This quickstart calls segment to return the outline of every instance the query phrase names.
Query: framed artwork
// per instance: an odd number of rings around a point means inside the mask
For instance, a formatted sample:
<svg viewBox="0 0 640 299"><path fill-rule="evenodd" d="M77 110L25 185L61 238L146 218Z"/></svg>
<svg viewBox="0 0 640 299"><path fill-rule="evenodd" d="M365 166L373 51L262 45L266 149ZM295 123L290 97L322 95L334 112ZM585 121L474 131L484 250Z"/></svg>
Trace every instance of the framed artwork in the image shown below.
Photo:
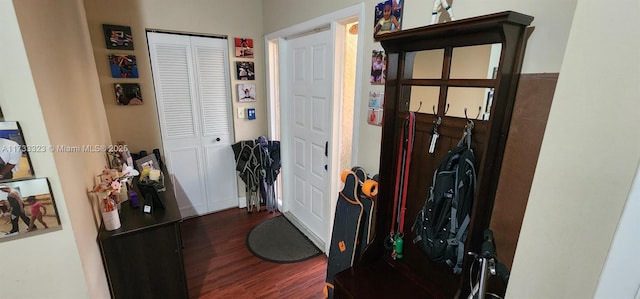
<svg viewBox="0 0 640 299"><path fill-rule="evenodd" d="M135 160L136 165L136 169L141 172L144 168L149 167L150 169L157 170L161 170L160 166L154 154L150 154L146 156Z"/></svg>
<svg viewBox="0 0 640 299"><path fill-rule="evenodd" d="M368 113L367 122L372 125L381 126L382 124L383 112L384 96L384 92L370 91L369 94Z"/></svg>
<svg viewBox="0 0 640 299"><path fill-rule="evenodd" d="M374 40L377 35L401 30L402 12L402 0L386 0L379 3L375 6L374 18Z"/></svg>
<svg viewBox="0 0 640 299"><path fill-rule="evenodd" d="M134 48L133 40L130 26L123 26L115 25L103 24L103 28L105 40L106 45L107 49L112 49L133 50Z"/></svg>
<svg viewBox="0 0 640 299"><path fill-rule="evenodd" d="M29 152L44 152L50 150L49 146L41 145L27 146L24 140L21 129L18 122L6 121L0 123L0 181L28 178L32 178L34 174L29 156ZM15 165L11 168L4 169L9 164Z"/></svg>
<svg viewBox="0 0 640 299"><path fill-rule="evenodd" d="M383 125L382 124L383 113L383 109L368 108L368 116L367 118L368 124L379 126Z"/></svg>
<svg viewBox="0 0 640 299"><path fill-rule="evenodd" d="M116 103L119 105L142 105L143 101L141 96L140 85L137 83L115 83L114 86L115 95L116 99Z"/></svg>
<svg viewBox="0 0 640 299"><path fill-rule="evenodd" d="M137 63L135 55L119 54L109 54L109 61L112 77L113 78L139 78Z"/></svg>
<svg viewBox="0 0 640 299"><path fill-rule="evenodd" d="M121 172L128 167L134 167L133 158L126 144L119 142L117 144L107 147L109 148L106 153L109 166L110 169L116 169Z"/></svg>
<svg viewBox="0 0 640 299"><path fill-rule="evenodd" d="M61 230L61 225L56 204L47 178L35 178L29 179L0 183L0 242L8 241L41 234ZM23 209L19 208L23 205Z"/></svg>
<svg viewBox="0 0 640 299"><path fill-rule="evenodd" d="M250 83L246 84L237 84L238 92L238 101L241 102L252 102L256 101L255 92L255 84L251 84Z"/></svg>
<svg viewBox="0 0 640 299"><path fill-rule="evenodd" d="M235 38L235 57L253 58L253 39L247 38Z"/></svg>
<svg viewBox="0 0 640 299"><path fill-rule="evenodd" d="M374 109L383 108L384 98L384 92L373 91L369 91L369 101L368 108L370 109Z"/></svg>
<svg viewBox="0 0 640 299"><path fill-rule="evenodd" d="M254 63L255 62L245 61L236 61L236 69L237 79L240 80L255 80Z"/></svg>
<svg viewBox="0 0 640 299"><path fill-rule="evenodd" d="M372 50L372 60L371 75L370 84L385 84L387 58L385 52L382 50Z"/></svg>

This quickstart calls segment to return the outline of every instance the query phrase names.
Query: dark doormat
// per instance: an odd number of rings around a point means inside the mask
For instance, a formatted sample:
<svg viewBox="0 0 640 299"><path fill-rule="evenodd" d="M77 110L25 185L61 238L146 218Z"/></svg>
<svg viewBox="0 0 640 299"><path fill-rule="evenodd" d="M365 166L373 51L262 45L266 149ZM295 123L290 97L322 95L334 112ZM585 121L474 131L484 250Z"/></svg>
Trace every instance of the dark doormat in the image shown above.
<svg viewBox="0 0 640 299"><path fill-rule="evenodd" d="M318 255L322 252L303 234L290 222L282 215L269 219L257 225L248 233L246 241L247 247L252 254L266 261L277 263L293 263L303 261Z"/></svg>

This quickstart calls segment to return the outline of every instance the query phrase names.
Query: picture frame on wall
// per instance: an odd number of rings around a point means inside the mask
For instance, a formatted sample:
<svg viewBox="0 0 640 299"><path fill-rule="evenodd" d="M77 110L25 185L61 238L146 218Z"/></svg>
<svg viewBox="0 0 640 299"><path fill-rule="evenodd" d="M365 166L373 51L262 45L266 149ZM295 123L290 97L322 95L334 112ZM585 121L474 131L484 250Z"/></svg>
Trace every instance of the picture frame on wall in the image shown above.
<svg viewBox="0 0 640 299"><path fill-rule="evenodd" d="M141 94L141 89L139 83L115 83L114 86L115 95L116 99L116 103L119 105L143 105L143 100Z"/></svg>
<svg viewBox="0 0 640 299"><path fill-rule="evenodd" d="M118 25L103 24L103 30L107 49L133 50L134 50L134 46L132 34L131 27Z"/></svg>
<svg viewBox="0 0 640 299"><path fill-rule="evenodd" d="M376 91L370 91L369 94L369 101L368 108L378 109L379 108L383 108L384 102L384 92Z"/></svg>
<svg viewBox="0 0 640 299"><path fill-rule="evenodd" d="M254 62L248 61L236 61L236 69L237 79L240 80L255 80Z"/></svg>
<svg viewBox="0 0 640 299"><path fill-rule="evenodd" d="M61 224L54 197L49 182L47 178L34 178L0 183L0 242L4 242L61 230ZM20 206L25 207L20 210Z"/></svg>
<svg viewBox="0 0 640 299"><path fill-rule="evenodd" d="M370 83L374 85L381 85L385 84L386 74L386 70L387 58L384 50L372 50L372 59L371 74Z"/></svg>
<svg viewBox="0 0 640 299"><path fill-rule="evenodd" d="M18 123L14 121L5 121L0 123L0 182L10 180L29 178L33 178L34 174L31 162L29 156L29 152L43 152L51 150L45 145L36 145L30 146L26 144L22 134L22 131ZM4 169L9 164L15 165L11 168Z"/></svg>
<svg viewBox="0 0 640 299"><path fill-rule="evenodd" d="M255 88L255 84L248 83L245 83L241 84L237 84L238 94L238 101L241 102L254 102L256 101Z"/></svg>
<svg viewBox="0 0 640 299"><path fill-rule="evenodd" d="M238 57L249 58L253 58L254 56L253 47L254 49L253 40L254 39L246 38L235 38L235 56Z"/></svg>
<svg viewBox="0 0 640 299"><path fill-rule="evenodd" d="M381 108L369 108L368 111L368 115L367 120L368 124L374 125L377 126L382 126L383 113L383 109Z"/></svg>
<svg viewBox="0 0 640 299"><path fill-rule="evenodd" d="M402 0L386 0L379 3L375 6L374 17L374 39L381 34L398 31L401 30L403 8L402 10Z"/></svg>
<svg viewBox="0 0 640 299"><path fill-rule="evenodd" d="M383 125L382 124L383 113L384 97L384 91L370 91L369 94L368 110L367 119L368 124L379 126Z"/></svg>
<svg viewBox="0 0 640 299"><path fill-rule="evenodd" d="M137 62L135 55L121 54L109 54L109 61L112 77L113 78L139 78Z"/></svg>

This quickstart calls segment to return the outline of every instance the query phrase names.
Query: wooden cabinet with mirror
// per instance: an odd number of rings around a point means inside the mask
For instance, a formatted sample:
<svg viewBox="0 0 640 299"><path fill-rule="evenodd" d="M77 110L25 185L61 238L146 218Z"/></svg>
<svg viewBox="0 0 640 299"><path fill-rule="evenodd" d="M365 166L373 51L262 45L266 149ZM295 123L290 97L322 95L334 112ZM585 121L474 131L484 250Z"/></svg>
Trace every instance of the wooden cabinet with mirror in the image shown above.
<svg viewBox="0 0 640 299"><path fill-rule="evenodd" d="M380 166L380 181L376 222L376 237L353 267L335 276L335 293L337 298L371 298L375 297L416 298L451 298L469 293L469 272L473 259L465 256L462 274L454 274L448 265L433 262L411 241L416 235L409 230L427 197L434 170L449 150L455 147L461 137L468 118L475 121L472 144L476 157L477 184L465 252L479 252L483 237L483 231L488 228L493 213L509 213L509 211L492 211L503 157L526 40L527 27L534 17L509 11L390 33L378 37L388 56ZM405 229L404 258L394 261L384 247L384 239L388 236L391 225L399 143L404 120L410 111L416 112L415 139L411 159L404 225ZM440 135L433 153L428 153L436 117L442 117L442 122L438 129Z"/></svg>

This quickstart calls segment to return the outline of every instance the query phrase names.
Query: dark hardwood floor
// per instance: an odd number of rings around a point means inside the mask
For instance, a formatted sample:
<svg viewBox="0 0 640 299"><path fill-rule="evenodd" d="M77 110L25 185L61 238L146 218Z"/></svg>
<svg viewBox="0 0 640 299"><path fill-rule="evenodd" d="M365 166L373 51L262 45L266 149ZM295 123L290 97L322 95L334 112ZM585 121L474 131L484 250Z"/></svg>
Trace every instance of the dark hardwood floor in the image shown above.
<svg viewBox="0 0 640 299"><path fill-rule="evenodd" d="M245 244L247 234L254 226L265 220L280 215L276 213L259 212L247 213L246 209L232 209L186 220L181 225L182 237L184 244L184 253L185 269L190 298L324 298L322 290L324 286L327 259L324 254L302 262L289 264L280 264L263 261L250 253Z"/></svg>

